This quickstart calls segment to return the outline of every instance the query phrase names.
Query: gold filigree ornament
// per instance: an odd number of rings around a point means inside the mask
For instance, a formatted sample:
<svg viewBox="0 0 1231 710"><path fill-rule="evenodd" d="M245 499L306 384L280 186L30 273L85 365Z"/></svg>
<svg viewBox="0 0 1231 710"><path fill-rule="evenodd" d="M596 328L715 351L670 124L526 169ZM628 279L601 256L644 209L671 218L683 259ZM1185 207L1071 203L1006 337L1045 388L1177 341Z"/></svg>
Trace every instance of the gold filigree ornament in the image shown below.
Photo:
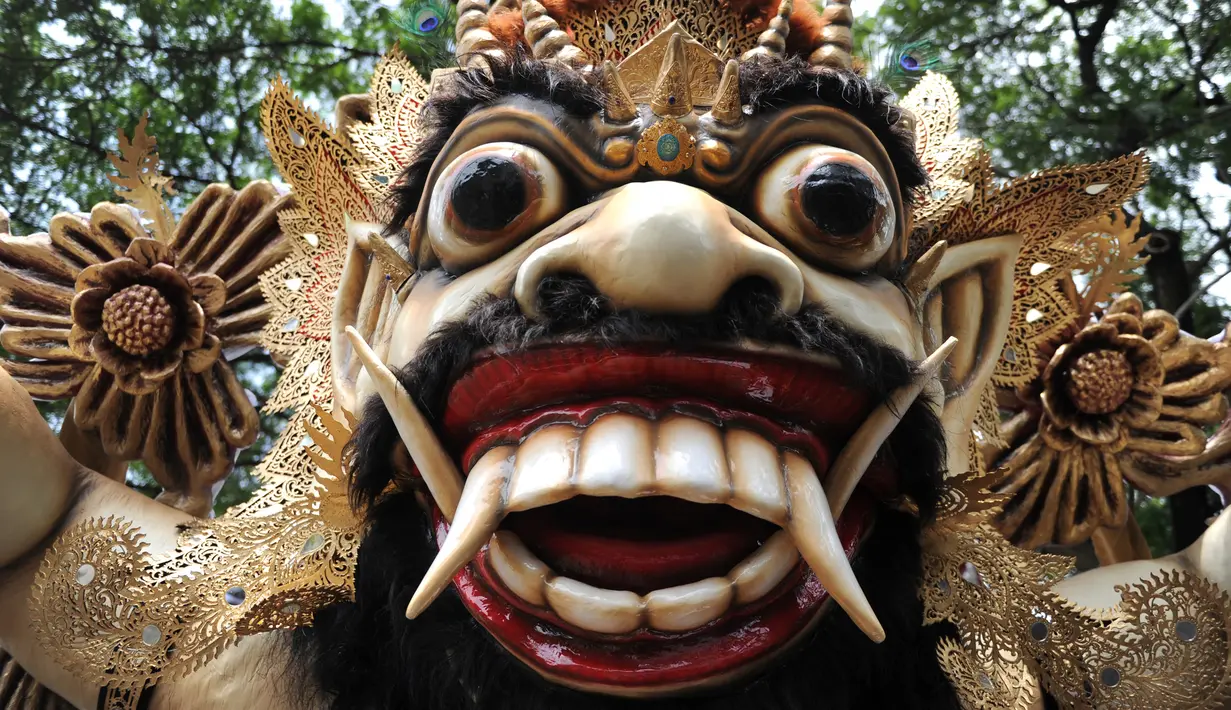
<svg viewBox="0 0 1231 710"><path fill-rule="evenodd" d="M371 78L368 96L371 122L358 122L350 127L349 136L355 150L363 159L351 172L374 206L385 204L391 186L409 165L422 138L420 112L429 95L429 87L396 44L377 64Z"/></svg>
<svg viewBox="0 0 1231 710"><path fill-rule="evenodd" d="M336 310L364 307L386 324L400 303L391 294L411 276L410 264L378 235L371 237L389 217L385 208L393 185L410 160L421 139L420 112L430 89L395 45L377 64L367 98L370 121L350 123L348 142L303 105L280 79L273 81L262 105L262 127L274 162L300 199L300 208L280 213L280 222L291 239L291 254L261 276L261 289L274 308L261 341L286 366L265 409L276 411L312 402L324 404L351 390L331 380L332 374L355 369L335 363L331 337L339 318L361 318L360 314ZM371 275L384 274L393 288L376 288L389 293L355 300L343 280L348 244L352 238L380 265Z"/></svg>
<svg viewBox="0 0 1231 710"><path fill-rule="evenodd" d="M298 432L305 432L313 448L300 443L298 456L281 456L280 467L296 460L296 476L311 476L307 495L287 497L274 480L245 506L215 520L195 520L185 527L172 554L158 558L151 556L137 528L120 518L93 519L72 528L56 541L44 559L35 580L29 609L33 626L48 653L80 679L107 688L107 710L134 709L141 691L159 682L180 678L209 662L241 636L311 624L315 610L354 597L353 575L362 528L348 505L343 450L355 421L347 415L345 424L317 407L311 416L295 416L283 437L298 442Z"/></svg>
<svg viewBox="0 0 1231 710"><path fill-rule="evenodd" d="M619 63L660 34L663 29L674 22L706 48L721 59L736 58L756 46L758 37L770 18L766 16L742 18L734 13L719 11L712 3L705 0L620 0L615 2L579 3L575 12L562 20L565 30L571 33L575 45L586 53L596 66L607 60Z"/></svg>
<svg viewBox="0 0 1231 710"><path fill-rule="evenodd" d="M1034 708L1041 686L1061 708L1215 710L1231 695L1231 598L1206 580L1183 572L1160 573L1136 584L1120 587L1121 603L1107 610L1088 609L1072 604L1051 591L1051 586L1071 572L1071 560L1017 548L988 523L1003 498L985 491L989 477L967 474L950 479L937 518L923 531L923 599L926 624L952 623L958 638L941 640L938 656L966 710Z"/></svg>
<svg viewBox="0 0 1231 710"><path fill-rule="evenodd" d="M644 131L638 141L636 148L638 162L661 175L672 175L689 169L694 162L696 141L684 125L669 117L661 119Z"/></svg>
<svg viewBox="0 0 1231 710"><path fill-rule="evenodd" d="M19 236L0 232L0 340L9 356L0 363L31 396L42 399L73 399L69 423L99 440L85 448L68 441L74 455L104 472L123 477L126 461L142 459L162 487L161 501L200 516L209 512L215 485L231 471L235 451L254 442L258 432L258 417L228 361L256 346L269 309L257 286L257 275L287 254L286 240L276 221L277 210L294 202L265 181L254 181L238 192L225 185L209 185L176 220L161 195L172 192L169 179L159 174L155 139L146 133L144 116L129 141L120 133L121 155L111 157L119 172L116 192L132 204L99 203L87 214L63 213L53 216L47 233Z"/></svg>
<svg viewBox="0 0 1231 710"><path fill-rule="evenodd" d="M373 196L384 194L375 174L385 175L397 161L392 156L373 169L367 168L361 154L300 102L281 79L275 79L262 103L262 126L273 161L300 201L297 208L280 212L279 219L285 233L292 235L290 256L260 276L261 289L274 310L262 334L262 343L286 365L266 406L267 411L279 411L313 402L324 404L332 397L331 337L333 314L348 244L348 226L355 223L377 223L380 219ZM387 131L359 136L367 148L375 147L374 135L387 136ZM382 116L382 126L396 125L392 116ZM391 155L405 155L397 146L386 146Z"/></svg>

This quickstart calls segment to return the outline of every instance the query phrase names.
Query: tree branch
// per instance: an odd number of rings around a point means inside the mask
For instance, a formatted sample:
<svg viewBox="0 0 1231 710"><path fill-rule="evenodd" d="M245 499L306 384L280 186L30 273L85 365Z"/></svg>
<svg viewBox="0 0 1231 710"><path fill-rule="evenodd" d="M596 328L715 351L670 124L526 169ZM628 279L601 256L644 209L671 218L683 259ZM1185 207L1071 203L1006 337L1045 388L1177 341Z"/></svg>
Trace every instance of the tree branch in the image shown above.
<svg viewBox="0 0 1231 710"><path fill-rule="evenodd" d="M1177 319L1181 318L1202 298L1219 282L1231 274L1231 267L1229 267L1213 279L1196 290L1190 295L1188 299L1175 310L1174 314Z"/></svg>

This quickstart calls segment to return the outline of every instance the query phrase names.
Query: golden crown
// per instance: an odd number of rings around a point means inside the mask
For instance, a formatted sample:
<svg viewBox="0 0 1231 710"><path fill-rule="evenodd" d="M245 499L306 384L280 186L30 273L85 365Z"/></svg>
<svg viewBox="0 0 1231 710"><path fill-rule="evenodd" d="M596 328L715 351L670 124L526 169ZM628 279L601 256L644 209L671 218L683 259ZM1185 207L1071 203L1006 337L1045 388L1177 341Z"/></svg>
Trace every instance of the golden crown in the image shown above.
<svg viewBox="0 0 1231 710"><path fill-rule="evenodd" d="M628 63L649 64L647 54L661 59L666 44L654 41L674 33L684 34L699 61L702 50L708 60L693 63L699 68L710 62L720 69L726 59L786 55L792 26L808 27L808 34L792 44L797 53L807 54L812 65L850 69L853 45L851 0L830 0L819 14L810 4L796 8L793 0L781 0L773 14L766 12L774 5L749 3L750 8L739 12L732 4L705 0L640 0L565 4L554 12L538 0L460 0L456 30L456 52L460 67L472 66L486 57L503 55L514 43L527 45L536 59L555 61L586 71L611 60L623 71Z"/></svg>

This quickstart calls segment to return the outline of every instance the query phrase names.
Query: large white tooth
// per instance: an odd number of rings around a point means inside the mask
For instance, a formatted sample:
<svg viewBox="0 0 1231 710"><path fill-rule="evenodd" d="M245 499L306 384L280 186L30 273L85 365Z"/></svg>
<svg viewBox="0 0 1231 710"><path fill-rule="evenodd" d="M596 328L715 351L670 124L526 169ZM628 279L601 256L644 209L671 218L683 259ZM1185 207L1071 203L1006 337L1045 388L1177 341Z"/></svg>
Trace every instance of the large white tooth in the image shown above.
<svg viewBox="0 0 1231 710"><path fill-rule="evenodd" d="M555 577L546 584L547 601L553 611L568 623L583 629L600 633L613 634L629 633L641 627L642 598L630 591L617 591L601 589L566 577Z"/></svg>
<svg viewBox="0 0 1231 710"><path fill-rule="evenodd" d="M447 587L456 572L471 561L491 538L505 514L504 502L507 486L512 470L516 447L504 446L491 449L475 464L469 475L448 534L440 550L409 603L406 613L408 618L416 618Z"/></svg>
<svg viewBox="0 0 1231 710"><path fill-rule="evenodd" d="M594 496L636 497L640 495L651 495L654 470L653 435L651 422L643 418L624 413L611 413L598 418L582 433L575 482L579 492Z"/></svg>
<svg viewBox="0 0 1231 710"><path fill-rule="evenodd" d="M700 503L716 503L728 500L731 496L731 485L724 455L721 435L717 428L708 422L686 416L674 415L659 422L655 460L655 479L658 492Z"/></svg>
<svg viewBox="0 0 1231 710"><path fill-rule="evenodd" d="M955 337L951 337L920 364L916 378L909 384L895 390L869 416L847 443L829 470L825 485L829 495L831 512L834 518L838 518L870 464L887 438L896 428L901 418L912 405L926 385L936 378L944 362L958 342Z"/></svg>
<svg viewBox="0 0 1231 710"><path fill-rule="evenodd" d="M436 503L446 520L452 521L462 492L462 478L451 458L422 414L414 404L409 394L354 327L347 325L346 334L392 418L402 440Z"/></svg>
<svg viewBox="0 0 1231 710"><path fill-rule="evenodd" d="M781 463L777 448L761 436L746 430L728 429L725 435L727 452L735 495L730 505L742 511L780 525L786 522L787 506Z"/></svg>
<svg viewBox="0 0 1231 710"><path fill-rule="evenodd" d="M811 464L804 458L792 452L786 452L784 456L787 488L790 499L790 519L786 527L799 551L830 595L848 614L855 623L869 638L878 643L884 640L884 631L869 604L853 572L836 529L824 491Z"/></svg>
<svg viewBox="0 0 1231 710"><path fill-rule="evenodd" d="M580 432L571 424L553 424L541 428L531 433L518 449L513 477L510 483L508 507L509 511L526 510L563 501L574 495L570 480L573 473Z"/></svg>
<svg viewBox="0 0 1231 710"><path fill-rule="evenodd" d="M525 601L537 606L546 606L544 587L548 578L551 574L551 570L525 546L518 536L510 531L503 530L496 532L489 546L488 554L493 568L499 578L512 592Z"/></svg>
<svg viewBox="0 0 1231 710"><path fill-rule="evenodd" d="M779 531L772 536L753 554L740 563L728 574L735 591L735 603L746 604L764 597L777 587L795 565L800 555L787 531Z"/></svg>
<svg viewBox="0 0 1231 710"><path fill-rule="evenodd" d="M734 595L731 582L725 578L715 577L680 586L652 591L646 598L646 609L649 626L654 629L665 631L686 631L700 627L720 617L730 608Z"/></svg>

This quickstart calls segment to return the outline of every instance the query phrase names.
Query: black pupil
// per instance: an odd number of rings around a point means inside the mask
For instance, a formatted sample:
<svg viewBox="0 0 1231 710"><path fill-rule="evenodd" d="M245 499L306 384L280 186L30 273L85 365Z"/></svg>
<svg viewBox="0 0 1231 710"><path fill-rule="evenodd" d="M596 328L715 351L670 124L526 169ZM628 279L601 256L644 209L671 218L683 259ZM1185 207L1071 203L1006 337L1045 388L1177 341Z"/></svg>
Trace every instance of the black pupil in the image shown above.
<svg viewBox="0 0 1231 710"><path fill-rule="evenodd" d="M819 228L830 235L839 236L853 235L865 229L875 216L878 204L876 187L871 179L862 171L852 166L840 163L827 163L818 167L808 176L800 187L800 203L804 214Z"/></svg>
<svg viewBox="0 0 1231 710"><path fill-rule="evenodd" d="M502 157L489 156L473 160L461 168L453 183L451 201L454 214L466 227L481 231L493 231L506 227L518 217L527 207L527 188L523 169L513 161Z"/></svg>

